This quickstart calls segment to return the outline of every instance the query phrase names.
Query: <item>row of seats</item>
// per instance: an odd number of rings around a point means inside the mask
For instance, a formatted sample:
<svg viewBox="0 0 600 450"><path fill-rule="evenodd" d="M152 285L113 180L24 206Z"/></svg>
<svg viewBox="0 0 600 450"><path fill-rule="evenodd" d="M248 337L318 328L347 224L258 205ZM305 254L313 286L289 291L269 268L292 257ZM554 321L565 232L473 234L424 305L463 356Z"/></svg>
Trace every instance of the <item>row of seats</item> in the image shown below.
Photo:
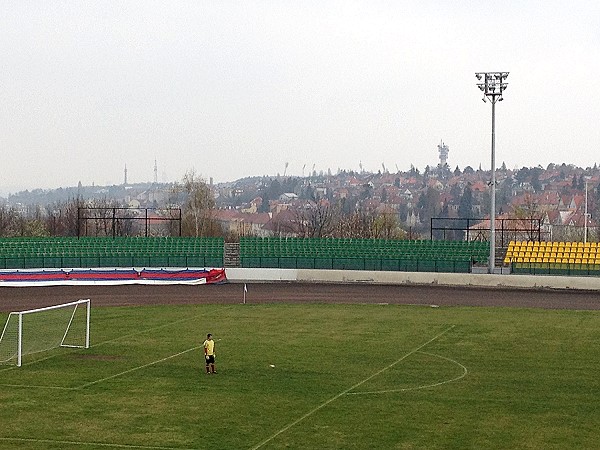
<svg viewBox="0 0 600 450"><path fill-rule="evenodd" d="M595 247L600 247L600 244L595 242L586 242L554 241L510 241L509 247L549 247L579 247L586 248Z"/></svg>
<svg viewBox="0 0 600 450"><path fill-rule="evenodd" d="M36 238L22 239L6 238L0 239L0 254L7 252L43 251L47 250L68 252L72 250L111 251L126 251L134 253L145 251L177 250L192 251L196 250L203 252L217 250L222 253L224 244L224 238L162 238L146 237L124 238L91 238L83 237L61 238L47 237L45 238Z"/></svg>
<svg viewBox="0 0 600 450"><path fill-rule="evenodd" d="M0 269L58 268L88 268L111 267L222 267L224 258L205 255L129 255L123 254L121 255L66 256L39 256L31 255L15 257L0 257Z"/></svg>

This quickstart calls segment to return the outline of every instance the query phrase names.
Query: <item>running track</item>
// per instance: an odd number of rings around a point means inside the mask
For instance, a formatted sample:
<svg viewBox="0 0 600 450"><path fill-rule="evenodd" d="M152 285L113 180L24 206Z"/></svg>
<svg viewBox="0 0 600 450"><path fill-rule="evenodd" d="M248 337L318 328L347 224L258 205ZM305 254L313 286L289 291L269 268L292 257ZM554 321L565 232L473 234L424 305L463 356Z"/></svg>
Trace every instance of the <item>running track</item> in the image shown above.
<svg viewBox="0 0 600 450"><path fill-rule="evenodd" d="M412 285L321 284L313 283L248 283L247 303L370 303L415 304L447 306L477 306L588 310L600 310L600 293L592 291L459 287ZM0 311L16 311L58 304L82 298L90 298L94 306L112 306L171 304L230 304L241 303L243 298L243 284L227 284L188 286L182 285L160 286L137 286L133 285L111 286L60 286L56 287L0 288Z"/></svg>

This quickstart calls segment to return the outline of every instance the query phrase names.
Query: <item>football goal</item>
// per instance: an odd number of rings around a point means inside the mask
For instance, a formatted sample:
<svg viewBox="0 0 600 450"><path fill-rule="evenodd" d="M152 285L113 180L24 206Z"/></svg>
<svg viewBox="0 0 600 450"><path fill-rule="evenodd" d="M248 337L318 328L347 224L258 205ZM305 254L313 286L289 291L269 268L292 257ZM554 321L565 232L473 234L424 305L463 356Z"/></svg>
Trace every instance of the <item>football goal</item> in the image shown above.
<svg viewBox="0 0 600 450"><path fill-rule="evenodd" d="M90 318L90 299L85 299L49 307L10 313L0 336L0 364L9 364L21 366L23 356L41 352L60 347L89 348Z"/></svg>

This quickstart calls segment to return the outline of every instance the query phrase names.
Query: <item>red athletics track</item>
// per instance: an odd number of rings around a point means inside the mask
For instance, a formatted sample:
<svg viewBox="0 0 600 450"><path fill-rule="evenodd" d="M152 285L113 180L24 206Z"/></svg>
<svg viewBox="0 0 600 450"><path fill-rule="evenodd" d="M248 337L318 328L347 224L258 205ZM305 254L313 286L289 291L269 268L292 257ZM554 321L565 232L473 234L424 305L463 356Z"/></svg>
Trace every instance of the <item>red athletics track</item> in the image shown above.
<svg viewBox="0 0 600 450"><path fill-rule="evenodd" d="M319 284L315 283L248 283L247 303L260 303L286 302L291 303L379 303L436 305L445 306L479 306L590 310L600 309L600 292L593 291L460 287L451 287L424 285ZM184 285L156 286L123 285L119 286L58 286L52 287L0 288L0 311L16 311L58 304L82 298L90 298L95 306L153 305L160 304L228 304L241 303L243 298L243 284L227 284L188 286Z"/></svg>

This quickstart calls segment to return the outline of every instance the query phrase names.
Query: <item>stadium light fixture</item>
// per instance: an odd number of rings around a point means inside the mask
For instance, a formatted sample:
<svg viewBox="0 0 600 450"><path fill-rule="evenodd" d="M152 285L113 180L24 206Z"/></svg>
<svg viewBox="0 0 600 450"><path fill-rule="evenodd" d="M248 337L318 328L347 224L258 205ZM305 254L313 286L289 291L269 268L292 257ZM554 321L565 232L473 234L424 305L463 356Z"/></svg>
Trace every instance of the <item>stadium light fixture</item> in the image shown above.
<svg viewBox="0 0 600 450"><path fill-rule="evenodd" d="M495 221L496 207L495 203L496 187L495 160L495 102L503 100L503 93L509 84L505 81L510 72L477 72L475 75L478 81L477 86L483 93L483 101L489 100L492 105L492 124L491 147L491 180L490 184L491 190L490 195L491 199L490 212L490 245L489 268L489 273L494 273L495 269Z"/></svg>

